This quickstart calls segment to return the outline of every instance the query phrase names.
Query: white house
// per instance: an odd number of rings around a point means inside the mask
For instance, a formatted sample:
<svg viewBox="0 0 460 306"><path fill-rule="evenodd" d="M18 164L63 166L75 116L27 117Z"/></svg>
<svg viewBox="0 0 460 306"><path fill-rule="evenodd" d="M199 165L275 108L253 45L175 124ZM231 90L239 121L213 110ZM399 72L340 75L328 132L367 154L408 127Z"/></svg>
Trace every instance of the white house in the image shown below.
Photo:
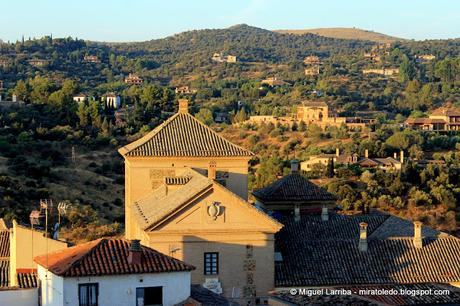
<svg viewBox="0 0 460 306"><path fill-rule="evenodd" d="M139 240L132 240L103 238L63 250L34 258L38 265L38 276L41 284L40 293L42 306L60 306L64 305L81 306L122 306L175 305L184 301L190 297L191 283L191 271L196 268L176 259L165 255L145 246L141 246Z"/></svg>
<svg viewBox="0 0 460 306"><path fill-rule="evenodd" d="M86 101L87 97L85 94L78 94L74 96L73 95L73 100L78 103L81 103Z"/></svg>
<svg viewBox="0 0 460 306"><path fill-rule="evenodd" d="M116 109L120 108L121 104L121 100L120 96L117 95L112 93L108 93L110 94L105 95L104 99L107 107L113 108Z"/></svg>

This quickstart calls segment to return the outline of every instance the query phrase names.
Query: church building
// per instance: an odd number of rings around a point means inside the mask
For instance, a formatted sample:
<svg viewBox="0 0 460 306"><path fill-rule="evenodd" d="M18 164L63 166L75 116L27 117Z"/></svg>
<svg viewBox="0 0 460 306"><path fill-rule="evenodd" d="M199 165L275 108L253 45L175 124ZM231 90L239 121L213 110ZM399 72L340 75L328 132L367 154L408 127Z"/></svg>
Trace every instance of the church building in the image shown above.
<svg viewBox="0 0 460 306"><path fill-rule="evenodd" d="M179 111L145 136L119 149L119 153L125 158L125 222L127 239L140 239L143 244L196 267L192 274L192 283L202 285L207 288L243 303L267 296L269 291L274 289L274 235L282 228L281 224L259 209L247 202L248 190L248 161L252 158L253 153L226 140L188 113L188 101L182 98L179 102Z"/></svg>

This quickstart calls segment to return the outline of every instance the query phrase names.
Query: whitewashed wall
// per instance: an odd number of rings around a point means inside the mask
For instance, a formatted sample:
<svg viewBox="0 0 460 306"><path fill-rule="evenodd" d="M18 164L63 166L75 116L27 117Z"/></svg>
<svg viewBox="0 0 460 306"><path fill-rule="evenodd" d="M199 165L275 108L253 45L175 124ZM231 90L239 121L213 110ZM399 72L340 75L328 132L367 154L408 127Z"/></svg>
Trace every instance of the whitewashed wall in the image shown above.
<svg viewBox="0 0 460 306"><path fill-rule="evenodd" d="M49 279L47 283L47 290L45 290L45 283L42 279L42 296L43 306L72 305L78 305L78 284L87 283L99 283L99 288L98 305L103 306L136 306L136 288L141 287L146 287L163 286L163 305L166 306L174 305L183 301L190 296L191 277L190 272L175 272L173 273L141 274L89 277L73 278L62 278L50 273ZM40 265L39 267L39 276L40 274ZM48 292L47 296L44 292ZM63 291L63 295L59 294Z"/></svg>
<svg viewBox="0 0 460 306"><path fill-rule="evenodd" d="M34 306L38 305L38 301L37 288L33 288L29 289L5 290L0 290L0 306L6 306L10 305L15 306Z"/></svg>

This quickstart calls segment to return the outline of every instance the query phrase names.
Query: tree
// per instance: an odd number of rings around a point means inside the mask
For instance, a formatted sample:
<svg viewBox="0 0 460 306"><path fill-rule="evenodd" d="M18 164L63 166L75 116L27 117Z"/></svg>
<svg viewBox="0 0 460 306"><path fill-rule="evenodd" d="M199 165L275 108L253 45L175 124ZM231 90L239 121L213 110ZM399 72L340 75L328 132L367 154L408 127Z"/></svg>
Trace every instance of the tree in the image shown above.
<svg viewBox="0 0 460 306"><path fill-rule="evenodd" d="M333 158L329 158L327 166L326 175L326 176L330 178L334 177L334 165Z"/></svg>
<svg viewBox="0 0 460 306"><path fill-rule="evenodd" d="M194 116L203 123L207 125L210 125L214 123L213 115L212 111L206 108L201 108L197 114Z"/></svg>
<svg viewBox="0 0 460 306"><path fill-rule="evenodd" d="M19 80L16 84L15 89L14 87L13 93L16 95L18 100L28 102L29 100L29 91L26 84L23 80Z"/></svg>
<svg viewBox="0 0 460 306"><path fill-rule="evenodd" d="M406 82L414 79L416 75L416 70L413 62L409 60L409 58L408 57L404 55L402 62L399 69L400 77L400 78L402 82Z"/></svg>
<svg viewBox="0 0 460 306"><path fill-rule="evenodd" d="M438 62L435 67L435 76L443 81L443 82L450 83L454 82L458 76L457 76L459 72L460 68L452 58L448 57L443 60Z"/></svg>

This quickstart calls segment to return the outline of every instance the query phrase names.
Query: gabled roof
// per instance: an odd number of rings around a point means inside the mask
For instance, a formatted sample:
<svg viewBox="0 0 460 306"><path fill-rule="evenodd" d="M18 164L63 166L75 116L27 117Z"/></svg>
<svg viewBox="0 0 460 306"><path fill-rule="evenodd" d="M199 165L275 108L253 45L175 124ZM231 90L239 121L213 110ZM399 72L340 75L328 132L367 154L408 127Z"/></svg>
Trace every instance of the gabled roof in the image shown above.
<svg viewBox="0 0 460 306"><path fill-rule="evenodd" d="M263 188L254 191L253 194L256 198L265 203L276 202L298 202L321 201L331 201L336 200L334 196L323 188L314 184L298 173L291 173Z"/></svg>
<svg viewBox="0 0 460 306"><path fill-rule="evenodd" d="M446 121L442 119L424 118L409 118L404 122L407 124L445 124L446 122Z"/></svg>
<svg viewBox="0 0 460 306"><path fill-rule="evenodd" d="M110 238L102 238L73 247L48 254L36 257L35 262L57 275L67 277L101 276L108 275L175 272L188 271L194 270L194 267L183 262L163 254L155 250L145 246L141 246L142 256L141 264L129 264L128 259L130 246L130 242L124 239Z"/></svg>
<svg viewBox="0 0 460 306"><path fill-rule="evenodd" d="M349 216L330 214L328 221L322 221L320 215L303 215L300 221L296 221L291 217L283 217L282 222L285 226L275 237L275 250L281 253L283 261L275 264L275 282L277 287L330 286L339 285L387 284L438 283L460 282L460 239L444 233L426 227L422 227L423 247L419 248L415 247L413 241L414 228L412 223L398 217L381 213L373 213L366 215ZM358 247L360 222L368 223L367 231L368 239L368 251L360 251Z"/></svg>
<svg viewBox="0 0 460 306"><path fill-rule="evenodd" d="M173 179L171 178L165 178L165 183L161 185L147 196L139 200L134 203L134 214L143 230L151 229L189 204L194 199L215 188L219 188L231 197L236 198L241 204L246 206L262 217L266 219L279 230L283 226L275 220L223 186L190 168L185 168L181 174ZM175 190L169 192L167 188L168 181L180 182Z"/></svg>
<svg viewBox="0 0 460 306"><path fill-rule="evenodd" d="M146 157L144 156L167 157L233 157L238 156L251 157L253 153L245 149L230 142L222 137L188 113L184 112L179 112L168 119L142 138L123 147L119 151L123 156Z"/></svg>
<svg viewBox="0 0 460 306"><path fill-rule="evenodd" d="M304 101L303 103L302 101L302 106L307 107L326 107L328 106L326 102L320 101Z"/></svg>

